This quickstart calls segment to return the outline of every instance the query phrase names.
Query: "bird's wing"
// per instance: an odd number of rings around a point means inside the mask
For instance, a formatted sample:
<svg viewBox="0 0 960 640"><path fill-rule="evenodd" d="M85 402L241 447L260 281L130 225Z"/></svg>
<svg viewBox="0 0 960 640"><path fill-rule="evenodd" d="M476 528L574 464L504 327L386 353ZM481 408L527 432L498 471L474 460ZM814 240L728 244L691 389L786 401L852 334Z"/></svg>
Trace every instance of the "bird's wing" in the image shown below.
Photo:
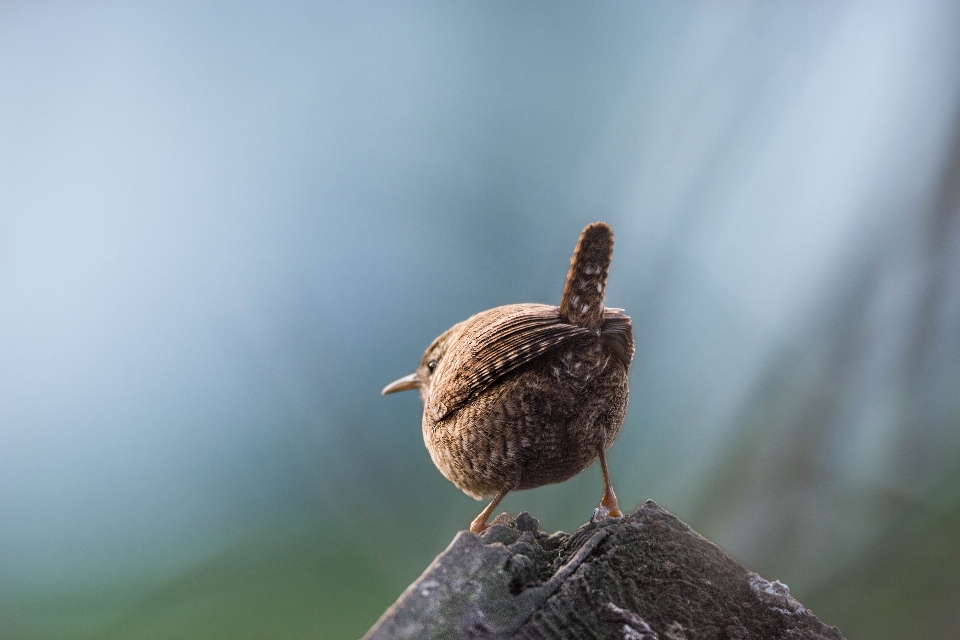
<svg viewBox="0 0 960 640"><path fill-rule="evenodd" d="M589 335L589 330L562 322L557 307L537 304L518 304L494 308L476 315L465 322L461 333L438 365L431 387L431 401L428 408L435 420L439 420L460 407L473 396L481 392L503 376L563 342L579 335Z"/></svg>
<svg viewBox="0 0 960 640"><path fill-rule="evenodd" d="M587 329L561 321L559 307L537 304L519 304L495 308L477 315L465 322L462 332L448 353L444 355L431 386L431 401L428 406L434 420L439 420L460 407L472 397L481 392L505 375L565 342L579 337L597 335ZM606 344L608 324L611 332L611 346L617 356L628 365L633 352L633 344L629 318L610 309L606 315L601 335Z"/></svg>
<svg viewBox="0 0 960 640"><path fill-rule="evenodd" d="M634 342L632 332L632 325L630 317L622 313L623 309L616 309L606 308L604 314L604 318L601 330L601 338L608 349L628 368L631 363L634 353Z"/></svg>

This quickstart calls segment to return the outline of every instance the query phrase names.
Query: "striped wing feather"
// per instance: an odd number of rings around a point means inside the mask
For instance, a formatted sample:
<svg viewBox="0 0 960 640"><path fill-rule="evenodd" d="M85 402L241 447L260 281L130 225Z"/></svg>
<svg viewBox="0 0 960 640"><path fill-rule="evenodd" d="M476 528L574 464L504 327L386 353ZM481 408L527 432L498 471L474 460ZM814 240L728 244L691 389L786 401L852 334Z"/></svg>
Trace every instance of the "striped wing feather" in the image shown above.
<svg viewBox="0 0 960 640"><path fill-rule="evenodd" d="M632 331L632 325L630 317L622 313L622 309L614 309L606 308L601 331L601 338L608 349L627 367L631 364L635 349Z"/></svg>
<svg viewBox="0 0 960 640"><path fill-rule="evenodd" d="M477 315L465 322L460 336L455 340L452 349L441 358L431 389L430 409L434 420L439 420L459 408L472 397L481 392L510 372L567 341L582 336L597 335L587 329L563 322L558 307L538 304L519 304L495 308ZM634 350L629 318L609 309L605 316L602 338L607 341L605 334L608 322L614 331L611 345L617 357L622 359L628 350L627 365ZM612 321L606 316L616 316Z"/></svg>

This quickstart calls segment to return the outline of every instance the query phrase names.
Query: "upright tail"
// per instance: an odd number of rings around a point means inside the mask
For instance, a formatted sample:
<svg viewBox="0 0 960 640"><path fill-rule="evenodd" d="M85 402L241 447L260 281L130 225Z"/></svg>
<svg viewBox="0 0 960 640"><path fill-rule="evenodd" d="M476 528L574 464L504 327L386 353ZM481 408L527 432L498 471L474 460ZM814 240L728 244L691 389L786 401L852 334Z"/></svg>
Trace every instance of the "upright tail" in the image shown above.
<svg viewBox="0 0 960 640"><path fill-rule="evenodd" d="M607 223L597 222L585 227L575 248L559 309L561 318L567 323L583 327L599 333L604 320L604 291L613 250L613 231Z"/></svg>

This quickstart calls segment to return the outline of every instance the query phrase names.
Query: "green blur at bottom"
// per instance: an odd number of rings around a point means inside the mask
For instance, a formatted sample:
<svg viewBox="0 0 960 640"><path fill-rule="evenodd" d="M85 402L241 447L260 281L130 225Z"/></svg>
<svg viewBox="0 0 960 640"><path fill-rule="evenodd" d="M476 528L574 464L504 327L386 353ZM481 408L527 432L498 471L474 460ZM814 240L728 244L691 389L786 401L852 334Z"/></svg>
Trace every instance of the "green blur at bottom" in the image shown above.
<svg viewBox="0 0 960 640"><path fill-rule="evenodd" d="M152 589L143 585L89 585L72 593L40 592L4 601L0 615L0 637L16 640L91 639L145 639L288 638L355 639L363 634L404 588L395 576L391 577L369 550L342 540L308 535L276 542L262 537L237 546L193 568L175 579Z"/></svg>

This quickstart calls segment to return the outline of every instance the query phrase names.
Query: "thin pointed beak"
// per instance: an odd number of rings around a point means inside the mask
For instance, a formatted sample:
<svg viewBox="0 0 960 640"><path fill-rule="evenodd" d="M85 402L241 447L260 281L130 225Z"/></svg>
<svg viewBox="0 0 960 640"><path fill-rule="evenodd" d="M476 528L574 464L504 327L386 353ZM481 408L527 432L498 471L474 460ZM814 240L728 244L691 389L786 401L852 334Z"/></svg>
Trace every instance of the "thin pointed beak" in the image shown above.
<svg viewBox="0 0 960 640"><path fill-rule="evenodd" d="M420 382L416 373L412 373L397 380L387 385L382 391L382 395L386 395L391 393L408 390L416 389L420 387Z"/></svg>

